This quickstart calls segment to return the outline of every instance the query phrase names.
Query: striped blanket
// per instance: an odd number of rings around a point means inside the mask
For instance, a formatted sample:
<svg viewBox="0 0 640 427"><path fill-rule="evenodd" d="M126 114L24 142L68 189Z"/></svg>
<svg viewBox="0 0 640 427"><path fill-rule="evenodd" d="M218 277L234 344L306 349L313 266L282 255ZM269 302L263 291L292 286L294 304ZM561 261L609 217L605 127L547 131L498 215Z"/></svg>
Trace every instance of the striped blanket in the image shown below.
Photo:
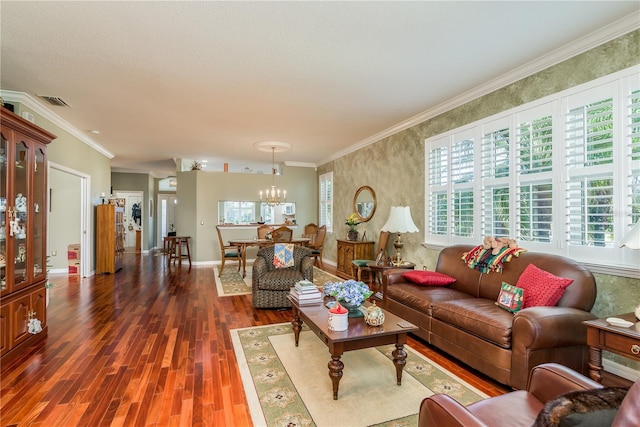
<svg viewBox="0 0 640 427"><path fill-rule="evenodd" d="M462 258L469 268L485 273L496 272L500 273L503 269L504 263L510 261L513 256L518 257L520 253L525 252L527 249L506 247L500 248L498 253L494 255L491 248L485 249L483 245L478 245L470 251L463 254Z"/></svg>

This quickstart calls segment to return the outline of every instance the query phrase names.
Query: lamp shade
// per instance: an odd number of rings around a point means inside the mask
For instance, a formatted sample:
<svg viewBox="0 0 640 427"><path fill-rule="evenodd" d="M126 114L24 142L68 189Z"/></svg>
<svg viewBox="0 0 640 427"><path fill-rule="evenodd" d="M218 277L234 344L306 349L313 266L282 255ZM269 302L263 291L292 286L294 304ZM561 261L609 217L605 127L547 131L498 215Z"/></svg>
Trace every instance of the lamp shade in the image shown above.
<svg viewBox="0 0 640 427"><path fill-rule="evenodd" d="M418 232L419 230L412 220L409 206L391 206L390 213L387 221L381 230L386 232L397 233Z"/></svg>
<svg viewBox="0 0 640 427"><path fill-rule="evenodd" d="M626 246L631 249L640 249L640 220L635 223L635 224L623 238L620 243L620 247Z"/></svg>

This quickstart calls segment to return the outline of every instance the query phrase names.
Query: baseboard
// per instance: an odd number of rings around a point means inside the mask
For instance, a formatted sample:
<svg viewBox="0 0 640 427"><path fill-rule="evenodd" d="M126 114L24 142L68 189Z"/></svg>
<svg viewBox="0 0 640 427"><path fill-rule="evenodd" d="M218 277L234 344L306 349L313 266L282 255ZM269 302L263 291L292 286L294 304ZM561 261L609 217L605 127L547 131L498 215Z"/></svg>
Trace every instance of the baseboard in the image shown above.
<svg viewBox="0 0 640 427"><path fill-rule="evenodd" d="M634 369L606 359L603 359L603 367L605 371L618 376L635 382L640 376L640 371Z"/></svg>

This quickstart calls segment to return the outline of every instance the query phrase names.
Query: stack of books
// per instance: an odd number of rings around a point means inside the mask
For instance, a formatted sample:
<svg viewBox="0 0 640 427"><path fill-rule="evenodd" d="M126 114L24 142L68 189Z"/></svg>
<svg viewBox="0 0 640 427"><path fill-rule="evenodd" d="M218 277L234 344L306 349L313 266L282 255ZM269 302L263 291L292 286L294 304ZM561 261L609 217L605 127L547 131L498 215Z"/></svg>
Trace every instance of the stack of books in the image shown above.
<svg viewBox="0 0 640 427"><path fill-rule="evenodd" d="M311 282L307 280L303 280L296 283L294 287L291 287L290 294L295 301L300 305L304 305L319 304L323 302L323 297L317 286Z"/></svg>

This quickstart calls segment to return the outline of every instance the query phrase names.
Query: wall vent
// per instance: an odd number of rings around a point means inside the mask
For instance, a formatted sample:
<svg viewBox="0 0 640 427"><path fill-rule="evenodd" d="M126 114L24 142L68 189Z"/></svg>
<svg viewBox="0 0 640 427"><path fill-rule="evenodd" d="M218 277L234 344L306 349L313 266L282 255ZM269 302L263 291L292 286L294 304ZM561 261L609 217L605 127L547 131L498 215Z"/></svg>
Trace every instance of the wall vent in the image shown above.
<svg viewBox="0 0 640 427"><path fill-rule="evenodd" d="M37 95L48 102L52 105L57 106L67 107L71 107L69 104L60 97L55 96L39 95Z"/></svg>

